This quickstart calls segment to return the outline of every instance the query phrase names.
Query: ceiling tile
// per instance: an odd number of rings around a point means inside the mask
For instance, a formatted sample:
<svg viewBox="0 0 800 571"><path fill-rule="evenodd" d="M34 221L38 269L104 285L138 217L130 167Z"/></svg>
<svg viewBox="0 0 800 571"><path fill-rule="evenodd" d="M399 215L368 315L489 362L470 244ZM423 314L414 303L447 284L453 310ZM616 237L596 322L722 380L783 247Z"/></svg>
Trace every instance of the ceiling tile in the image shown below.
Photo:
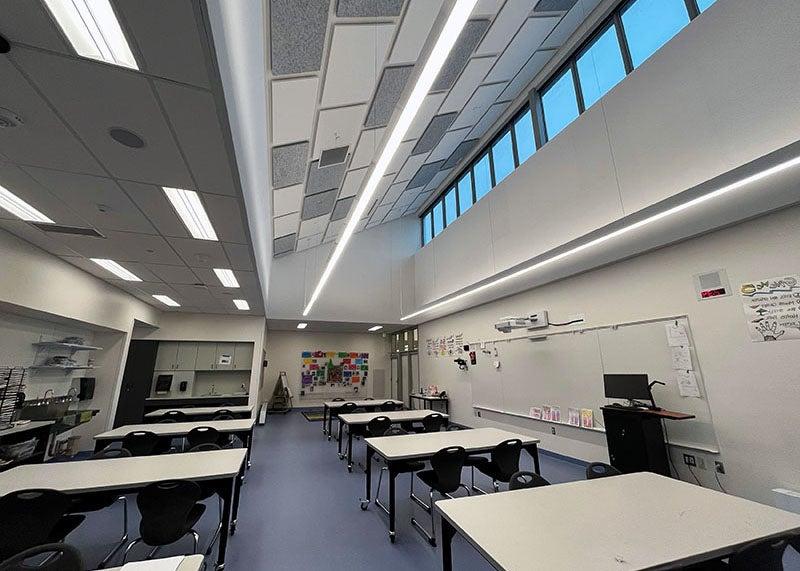
<svg viewBox="0 0 800 571"><path fill-rule="evenodd" d="M322 95L322 105L327 107L346 105L368 101L374 90L383 61L394 31L394 24L370 24L341 24L333 26L333 37L328 56Z"/></svg>
<svg viewBox="0 0 800 571"><path fill-rule="evenodd" d="M356 169L368 166L373 162L376 153L385 131L384 127L362 131L351 160L349 168Z"/></svg>
<svg viewBox="0 0 800 571"><path fill-rule="evenodd" d="M415 140L403 141L398 147L387 168L387 174L395 173L399 171L411 154L411 152L416 144Z"/></svg>
<svg viewBox="0 0 800 571"><path fill-rule="evenodd" d="M300 220L300 216L299 212L294 213L274 218L273 223L273 234L275 238L277 238L291 234L296 233Z"/></svg>
<svg viewBox="0 0 800 571"><path fill-rule="evenodd" d="M270 0L271 50L272 74L279 75L318 71L321 67L322 56L324 47L330 0L305 0L301 2L294 0Z"/></svg>
<svg viewBox="0 0 800 571"><path fill-rule="evenodd" d="M468 135L471 138L480 138L495 124L497 120L509 106L508 102L502 102L493 105L473 128Z"/></svg>
<svg viewBox="0 0 800 571"><path fill-rule="evenodd" d="M123 281L115 279L115 276L100 266L88 259L81 257L62 256L62 259L74 265L95 276L108 281ZM135 262L123 262L121 265L138 277L146 282L162 285L157 277L142 264ZM129 284L134 282L125 282Z"/></svg>
<svg viewBox="0 0 800 571"><path fill-rule="evenodd" d="M251 253L249 245L229 243L223 243L223 247L230 263L230 268L234 270L254 271Z"/></svg>
<svg viewBox="0 0 800 571"><path fill-rule="evenodd" d="M432 193L428 192L426 193L421 193L415 200L408 208L405 212L410 212L415 211L421 207L429 198Z"/></svg>
<svg viewBox="0 0 800 571"><path fill-rule="evenodd" d="M167 238L167 241L178 254L187 266L194 268L226 268L231 266L221 243L212 241L178 238Z"/></svg>
<svg viewBox="0 0 800 571"><path fill-rule="evenodd" d="M365 176L369 168L364 168L347 172L339 194L340 199L356 195L360 190Z"/></svg>
<svg viewBox="0 0 800 571"><path fill-rule="evenodd" d="M367 219L362 219L356 224L354 232L360 232L364 230L368 221Z"/></svg>
<svg viewBox="0 0 800 571"><path fill-rule="evenodd" d="M306 184L305 191L305 195L311 195L330 190L338 190L341 185L345 171L345 163L327 167L318 168L318 161L310 162L308 179Z"/></svg>
<svg viewBox="0 0 800 571"><path fill-rule="evenodd" d="M442 114L434 117L417 142L412 152L412 155L417 155L421 153L426 153L435 148L456 117L457 113L452 113Z"/></svg>
<svg viewBox="0 0 800 571"><path fill-rule="evenodd" d="M537 49L559 21L559 17L534 17L527 20L509 45L505 52L500 56L492 69L486 77L486 82L508 81L513 78L530 57L532 52Z"/></svg>
<svg viewBox="0 0 800 571"><path fill-rule="evenodd" d="M455 82L458 77L461 73L479 42L489 25L489 20L469 20L459 35L459 36L432 87L430 91L437 91L449 89Z"/></svg>
<svg viewBox="0 0 800 571"><path fill-rule="evenodd" d="M394 208L401 208L403 209L412 203L416 199L419 194L420 189L408 189L399 197L395 203Z"/></svg>
<svg viewBox="0 0 800 571"><path fill-rule="evenodd" d="M383 197L392 183L395 175L387 175L382 177L377 186L375 191L367 207L364 211L366 218L366 213L370 213L376 204L380 203Z"/></svg>
<svg viewBox="0 0 800 571"><path fill-rule="evenodd" d="M248 244L247 230L247 223L241 203L237 198L226 196L202 193L201 195L211 222L218 236L220 241L233 243Z"/></svg>
<svg viewBox="0 0 800 571"><path fill-rule="evenodd" d="M414 69L413 64L408 66L388 67L384 71L373 99L365 123L365 127L373 127L384 126L388 124L399 102L405 88L406 84Z"/></svg>
<svg viewBox="0 0 800 571"><path fill-rule="evenodd" d="M400 182L409 181L417 172L424 163L427 155L423 154L411 156L397 175L396 182Z"/></svg>
<svg viewBox="0 0 800 571"><path fill-rule="evenodd" d="M500 93L504 90L506 83L495 83L497 84L484 85L480 86L466 104L456 120L451 127L451 129L468 128L474 125L497 99Z"/></svg>
<svg viewBox="0 0 800 571"><path fill-rule="evenodd" d="M424 190L428 191L436 189L451 173L451 169L447 169L445 170L440 170L431 180L426 186Z"/></svg>
<svg viewBox="0 0 800 571"><path fill-rule="evenodd" d="M323 150L320 156L318 168L323 168L336 165L341 165L347 161L349 154L349 146L344 146L335 148Z"/></svg>
<svg viewBox="0 0 800 571"><path fill-rule="evenodd" d="M271 81L271 117L272 141L274 145L279 145L311 139L319 79L315 76L295 79L275 80Z"/></svg>
<svg viewBox="0 0 800 571"><path fill-rule="evenodd" d="M305 142L295 144L272 148L272 176L273 188L280 188L304 183L309 143Z"/></svg>
<svg viewBox="0 0 800 571"><path fill-rule="evenodd" d="M0 163L0 184L52 219L57 223L76 226L90 226L89 222L75 211L62 200L24 170L10 163ZM5 210L0 208L0 219L8 219L19 220L16 216Z"/></svg>
<svg viewBox="0 0 800 571"><path fill-rule="evenodd" d="M536 51L525 64L510 83L508 83L505 89L500 95L498 99L502 101L509 101L515 99L530 83L546 64L555 54L557 50Z"/></svg>
<svg viewBox="0 0 800 571"><path fill-rule="evenodd" d="M298 236L299 239L303 239L314 235L321 234L325 229L328 222L328 216L321 216L317 218L301 221L300 230Z"/></svg>
<svg viewBox="0 0 800 571"><path fill-rule="evenodd" d="M273 216L282 216L286 214L299 211L302 203L303 189L303 184L273 190Z"/></svg>
<svg viewBox="0 0 800 571"><path fill-rule="evenodd" d="M535 10L537 12L548 12L567 11L570 9L576 4L578 0L539 0Z"/></svg>
<svg viewBox="0 0 800 571"><path fill-rule="evenodd" d="M482 15L491 16L497 13L500 7L501 7L505 0L478 0L473 10L473 15Z"/></svg>
<svg viewBox="0 0 800 571"><path fill-rule="evenodd" d="M500 54L517 32L539 0L507 0L502 9L492 22L491 26L483 38L476 51L477 55Z"/></svg>
<svg viewBox="0 0 800 571"><path fill-rule="evenodd" d="M18 219L9 219L7 220L0 220L0 228L14 234L32 244L52 254L59 256L73 256L78 254L60 239L61 234L52 234L45 232L26 222Z"/></svg>
<svg viewBox="0 0 800 571"><path fill-rule="evenodd" d="M345 225L346 221L344 220L340 220L338 221L329 223L325 234L324 241L330 241L334 240L338 238Z"/></svg>
<svg viewBox="0 0 800 571"><path fill-rule="evenodd" d="M399 15L403 4L403 0L337 0L336 16L341 17L394 17Z"/></svg>
<svg viewBox="0 0 800 571"><path fill-rule="evenodd" d="M218 302L211 294L207 287L187 284L176 284L171 286L177 295L176 301L184 305L199 307L216 306Z"/></svg>
<svg viewBox="0 0 800 571"><path fill-rule="evenodd" d="M297 252L309 249L318 245L322 242L323 236L324 234L320 233L315 235L302 238L297 241Z"/></svg>
<svg viewBox="0 0 800 571"><path fill-rule="evenodd" d="M435 161L447 159L464 139L469 131L469 127L453 131L448 131L443 137L439 144L431 153L428 158L429 161Z"/></svg>
<svg viewBox="0 0 800 571"><path fill-rule="evenodd" d="M175 237L190 237L188 232L169 202L162 188L149 184L126 181L116 181L161 235Z"/></svg>
<svg viewBox="0 0 800 571"><path fill-rule="evenodd" d="M295 233L274 239L273 244L273 255L285 254L294 250L297 239L297 234Z"/></svg>
<svg viewBox="0 0 800 571"><path fill-rule="evenodd" d="M441 160L436 162L425 164L421 167L415 175L409 182L406 188L410 189L413 188L423 187L428 184L441 168L445 161Z"/></svg>
<svg viewBox="0 0 800 571"><path fill-rule="evenodd" d="M337 193L337 189L324 192L304 197L302 213L302 219L305 220L313 219L331 213L335 204Z"/></svg>
<svg viewBox="0 0 800 571"><path fill-rule="evenodd" d="M447 96L440 109L440 113L455 112L460 112L475 91L478 86L483 82L484 78L495 60L495 57L484 57L470 60L462 74Z"/></svg>
<svg viewBox="0 0 800 571"><path fill-rule="evenodd" d="M384 218L392 208L392 205L385 205L383 206L378 206L374 211L367 226L375 225L382 222Z"/></svg>
<svg viewBox="0 0 800 571"><path fill-rule="evenodd" d="M384 218L383 222L386 223L390 222L399 218L403 215L404 208L398 208L396 207L389 211L389 212L385 218Z"/></svg>
<svg viewBox="0 0 800 571"><path fill-rule="evenodd" d="M172 265L150 264L145 264L145 267L160 280L169 284L192 284L200 282L198 276L189 268L184 265Z"/></svg>
<svg viewBox="0 0 800 571"><path fill-rule="evenodd" d="M383 197L381 201L381 205L392 204L397 200L406 188L406 183L402 182L391 185Z"/></svg>
<svg viewBox="0 0 800 571"><path fill-rule="evenodd" d="M443 170L453 168L465 158L475 147L479 143L479 139L470 139L462 142L453 152L442 167Z"/></svg>
<svg viewBox="0 0 800 571"><path fill-rule="evenodd" d="M0 11L3 15L2 28L2 34L8 41L26 44L69 55L73 51L66 43L58 28L42 2L32 2L28 0L1 0L0 5Z"/></svg>
<svg viewBox="0 0 800 571"><path fill-rule="evenodd" d="M541 46L543 48L558 48L565 43L578 27L584 19L586 15L583 10L581 3L577 3L561 20L556 27Z"/></svg>
<svg viewBox="0 0 800 571"><path fill-rule="evenodd" d="M437 111L446 97L446 93L438 93L436 94L428 94L425 98L414 120L405 137L405 141L417 139L421 136L432 118L436 115Z"/></svg>
<svg viewBox="0 0 800 571"><path fill-rule="evenodd" d="M177 265L181 264L181 259L166 240L160 236L126 232L108 231L106 240L116 245L125 254L121 259L144 263L151 263Z"/></svg>
<svg viewBox="0 0 800 571"><path fill-rule="evenodd" d="M438 16L443 0L409 0L409 5L405 14L390 55L389 63L415 63L419 58L422 49Z"/></svg>
<svg viewBox="0 0 800 571"><path fill-rule="evenodd" d="M313 159L318 159L323 150L343 146L353 146L358 136L361 123L367 106L363 104L320 111L318 121L313 153Z"/></svg>
<svg viewBox="0 0 800 571"><path fill-rule="evenodd" d="M349 197L337 200L332 213L331 212L330 220L333 222L347 217L354 201L356 197Z"/></svg>

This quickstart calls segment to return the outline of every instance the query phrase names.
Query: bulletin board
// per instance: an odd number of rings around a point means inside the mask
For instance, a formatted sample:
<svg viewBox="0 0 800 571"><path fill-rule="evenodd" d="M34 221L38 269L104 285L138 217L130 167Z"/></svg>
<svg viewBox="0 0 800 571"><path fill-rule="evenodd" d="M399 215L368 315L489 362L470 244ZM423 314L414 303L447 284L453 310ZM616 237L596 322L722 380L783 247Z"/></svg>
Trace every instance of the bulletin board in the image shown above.
<svg viewBox="0 0 800 571"><path fill-rule="evenodd" d="M334 351L316 351L301 351L301 387L300 398L308 398L333 397L347 395L354 395L364 391L369 377L369 353L364 352Z"/></svg>

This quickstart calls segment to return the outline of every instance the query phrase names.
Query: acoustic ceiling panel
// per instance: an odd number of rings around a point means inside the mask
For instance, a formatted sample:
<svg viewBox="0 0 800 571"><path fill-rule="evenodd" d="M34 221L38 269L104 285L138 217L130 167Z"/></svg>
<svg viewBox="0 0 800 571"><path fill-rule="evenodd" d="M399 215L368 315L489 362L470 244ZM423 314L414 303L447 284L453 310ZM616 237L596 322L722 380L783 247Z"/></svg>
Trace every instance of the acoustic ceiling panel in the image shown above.
<svg viewBox="0 0 800 571"><path fill-rule="evenodd" d="M320 70L325 39L330 0L271 0L270 5L272 73L278 75L312 72Z"/></svg>
<svg viewBox="0 0 800 571"><path fill-rule="evenodd" d="M309 249L318 245L322 242L323 236L324 234L320 233L318 234L302 238L297 241L297 246L296 248L298 252Z"/></svg>
<svg viewBox="0 0 800 571"><path fill-rule="evenodd" d="M304 181L309 142L304 142L295 144L272 148L272 176L273 188L281 188L305 182Z"/></svg>
<svg viewBox="0 0 800 571"><path fill-rule="evenodd" d="M502 52L531 12L538 0L508 0L493 21L491 27L486 33L476 51L478 55L497 54Z"/></svg>
<svg viewBox="0 0 800 571"><path fill-rule="evenodd" d="M443 170L453 168L465 158L475 147L479 141L479 139L473 139L464 141L460 144L458 146L446 161L442 167Z"/></svg>
<svg viewBox="0 0 800 571"><path fill-rule="evenodd" d="M588 12L583 12L585 2L577 3L562 17L554 30L542 45L541 48L558 48L570 37L584 20Z"/></svg>
<svg viewBox="0 0 800 571"><path fill-rule="evenodd" d="M381 201L381 205L389 204L393 204L400 196L406 188L406 183L401 183L392 184L383 197Z"/></svg>
<svg viewBox="0 0 800 571"><path fill-rule="evenodd" d="M391 52L389 63L409 63L417 61L421 51L440 10L443 0L409 0L409 5L404 16L402 23Z"/></svg>
<svg viewBox="0 0 800 571"><path fill-rule="evenodd" d="M330 218L331 221L335 221L343 219L348 216L349 212L354 201L355 197L351 196L350 197L339 199L336 203Z"/></svg>
<svg viewBox="0 0 800 571"><path fill-rule="evenodd" d="M425 98L411 126L406 134L405 139L407 141L418 139L422 134L430 121L434 116L441 105L447 94L445 93L439 93L435 94L428 94Z"/></svg>
<svg viewBox="0 0 800 571"><path fill-rule="evenodd" d="M340 220L338 221L329 223L326 231L324 237L324 242L332 241L338 238L345 225L346 221L344 220Z"/></svg>
<svg viewBox="0 0 800 571"><path fill-rule="evenodd" d="M509 106L509 102L507 102L493 104L486 113L470 132L468 136L471 138L481 138Z"/></svg>
<svg viewBox="0 0 800 571"><path fill-rule="evenodd" d="M337 0L337 6L336 15L339 17L394 17L399 15L403 4L403 0Z"/></svg>
<svg viewBox="0 0 800 571"><path fill-rule="evenodd" d="M204 240L197 240L189 238L169 238L166 240L189 267L208 268L225 268L230 267L229 262L221 243Z"/></svg>
<svg viewBox="0 0 800 571"><path fill-rule="evenodd" d="M497 83L495 84L483 85L478 88L466 104L456 120L451 127L452 129L465 128L470 127L476 123L496 100L505 87L507 83Z"/></svg>
<svg viewBox="0 0 800 571"><path fill-rule="evenodd" d="M359 139L354 151L350 164L350 169L356 169L369 166L374 159L376 152L384 134L385 128L381 128L366 130L362 131Z"/></svg>
<svg viewBox="0 0 800 571"><path fill-rule="evenodd" d="M427 201L431 194L429 191L425 193L421 193L407 209L406 212L412 212L417 210Z"/></svg>
<svg viewBox="0 0 800 571"><path fill-rule="evenodd" d="M553 30L560 19L559 17L535 17L527 19L522 27L486 77L486 82L508 81L513 78L530 57L532 51L536 50Z"/></svg>
<svg viewBox="0 0 800 571"><path fill-rule="evenodd" d="M461 73L479 42L489 25L489 20L469 20L463 29L451 51L444 65L432 87L431 91L437 91L446 90L452 87L458 77Z"/></svg>
<svg viewBox="0 0 800 571"><path fill-rule="evenodd" d="M325 215L330 214L335 204L337 191L331 190L325 192L305 197L302 212L302 220L308 220Z"/></svg>
<svg viewBox="0 0 800 571"><path fill-rule="evenodd" d="M400 208L404 209L413 202L420 195L419 189L411 189L406 191L396 200L394 207L395 209Z"/></svg>
<svg viewBox="0 0 800 571"><path fill-rule="evenodd" d="M428 157L428 161L434 161L447 159L461 142L464 140L470 129L469 127L453 131L448 131L443 137L441 141Z"/></svg>
<svg viewBox="0 0 800 571"><path fill-rule="evenodd" d="M427 185L424 190L429 191L436 189L451 173L451 169L446 169L444 170L440 170L431 180Z"/></svg>
<svg viewBox="0 0 800 571"><path fill-rule="evenodd" d="M303 185L294 185L294 186L273 190L273 216L281 216L290 213L299 211L302 202L303 190Z"/></svg>
<svg viewBox="0 0 800 571"><path fill-rule="evenodd" d="M290 252L294 250L297 239L297 234L295 233L274 239L273 244L273 254L278 255Z"/></svg>
<svg viewBox="0 0 800 571"><path fill-rule="evenodd" d="M395 173L399 171L410 155L416 143L414 140L402 142L395 153L387 168L387 173Z"/></svg>
<svg viewBox="0 0 800 571"><path fill-rule="evenodd" d="M475 91L476 88L483 82L484 78L496 59L491 55L490 57L477 58L470 60L461 76L451 90L442 105L439 111L440 113L455 112L461 111Z"/></svg>
<svg viewBox="0 0 800 571"><path fill-rule="evenodd" d="M317 218L309 220L305 220L301 223L300 230L298 237L300 239L323 233L328 221L328 216L322 216Z"/></svg>
<svg viewBox="0 0 800 571"><path fill-rule="evenodd" d="M273 223L273 236L277 238L290 234L295 233L300 221L300 215L298 211L284 216L274 218Z"/></svg>
<svg viewBox="0 0 800 571"><path fill-rule="evenodd" d="M412 188L423 187L429 183L441 168L445 161L441 160L436 162L423 165L409 182L406 188L410 189Z"/></svg>
<svg viewBox="0 0 800 571"><path fill-rule="evenodd" d="M356 195L360 190L365 175L366 175L368 169L367 167L347 172L339 194L340 198L343 198Z"/></svg>
<svg viewBox="0 0 800 571"><path fill-rule="evenodd" d="M543 50L534 53L500 95L498 99L502 101L509 101L515 99L530 83L538 73L555 54L555 50Z"/></svg>
<svg viewBox="0 0 800 571"><path fill-rule="evenodd" d="M355 144L366 108L365 104L323 110L319 112L316 134L312 158L318 159L323 150L346 145L351 146Z"/></svg>
<svg viewBox="0 0 800 571"><path fill-rule="evenodd" d="M427 154L421 154L409 157L401 170L396 174L395 182L402 182L409 181L417 172L425 162ZM388 178L391 182L393 175L384 176L384 180Z"/></svg>
<svg viewBox="0 0 800 571"><path fill-rule="evenodd" d="M416 155L428 152L435 148L458 114L453 112L435 116L431 121L417 142L411 154Z"/></svg>
<svg viewBox="0 0 800 571"><path fill-rule="evenodd" d="M539 0L533 12L547 12L568 11L576 4L578 0Z"/></svg>
<svg viewBox="0 0 800 571"><path fill-rule="evenodd" d="M254 271L253 264L253 260L249 247L241 244L223 243L223 248L227 256L230 263L230 268L234 270Z"/></svg>
<svg viewBox="0 0 800 571"><path fill-rule="evenodd" d="M319 168L324 168L344 163L347 159L349 147L346 146L323 150L320 156L319 163Z"/></svg>
<svg viewBox="0 0 800 571"><path fill-rule="evenodd" d="M384 70L365 122L367 128L387 125L399 102L407 81L414 69L413 65L389 67Z"/></svg>
<svg viewBox="0 0 800 571"><path fill-rule="evenodd" d="M237 198L207 193L201 193L201 197L209 216L211 222L217 234L220 241L243 244L247 244L246 220L243 214L244 210Z"/></svg>
<svg viewBox="0 0 800 571"><path fill-rule="evenodd" d="M330 167L318 168L319 161L312 161L309 166L309 172L305 190L305 195L311 195L331 190L338 190L341 184L345 170L345 164L334 165Z"/></svg>
<svg viewBox="0 0 800 571"><path fill-rule="evenodd" d="M315 77L271 81L272 143L276 145L286 144L311 139L319 79Z"/></svg>

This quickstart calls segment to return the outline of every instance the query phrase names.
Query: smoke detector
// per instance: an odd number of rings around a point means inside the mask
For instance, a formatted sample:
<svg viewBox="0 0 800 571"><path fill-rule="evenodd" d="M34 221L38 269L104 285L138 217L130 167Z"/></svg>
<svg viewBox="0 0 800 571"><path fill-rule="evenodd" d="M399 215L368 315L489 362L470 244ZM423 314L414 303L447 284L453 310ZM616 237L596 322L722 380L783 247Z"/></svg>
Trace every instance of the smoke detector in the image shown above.
<svg viewBox="0 0 800 571"><path fill-rule="evenodd" d="M0 107L0 128L14 128L20 126L24 123L23 119L16 113L8 109Z"/></svg>

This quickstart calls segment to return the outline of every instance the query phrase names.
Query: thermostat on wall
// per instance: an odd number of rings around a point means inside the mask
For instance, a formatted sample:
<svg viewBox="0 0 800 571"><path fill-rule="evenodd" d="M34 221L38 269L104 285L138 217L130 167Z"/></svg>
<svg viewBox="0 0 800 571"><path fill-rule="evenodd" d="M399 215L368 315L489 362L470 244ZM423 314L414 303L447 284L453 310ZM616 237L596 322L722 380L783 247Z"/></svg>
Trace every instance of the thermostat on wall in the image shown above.
<svg viewBox="0 0 800 571"><path fill-rule="evenodd" d="M694 275L694 282L698 300L704 300L732 295L727 275L724 269L719 269L712 271Z"/></svg>

